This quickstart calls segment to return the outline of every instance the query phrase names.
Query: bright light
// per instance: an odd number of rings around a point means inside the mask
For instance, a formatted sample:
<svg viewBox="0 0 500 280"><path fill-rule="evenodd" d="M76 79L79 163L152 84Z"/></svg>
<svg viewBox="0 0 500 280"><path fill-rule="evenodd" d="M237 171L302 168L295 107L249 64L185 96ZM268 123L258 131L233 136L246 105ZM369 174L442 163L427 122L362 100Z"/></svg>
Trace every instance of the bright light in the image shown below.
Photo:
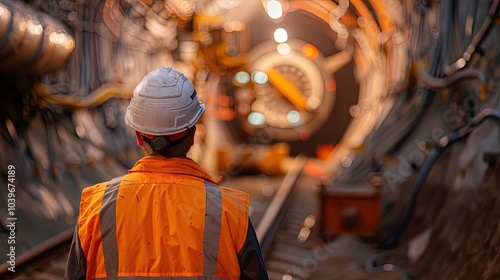
<svg viewBox="0 0 500 280"><path fill-rule="evenodd" d="M321 100L318 98L314 96L312 96L308 98L306 102L306 106L308 110L313 111L317 109L321 104Z"/></svg>
<svg viewBox="0 0 500 280"><path fill-rule="evenodd" d="M305 228L305 227L301 229L297 237L297 241L300 243L305 243L303 242L307 241L307 240L310 235L311 231L309 228Z"/></svg>
<svg viewBox="0 0 500 280"><path fill-rule="evenodd" d="M286 43L281 43L277 45L277 52L282 55L288 55L291 51L291 50L290 46Z"/></svg>
<svg viewBox="0 0 500 280"><path fill-rule="evenodd" d="M294 110L287 112L287 118L288 122L292 125L298 125L301 120L301 116L299 112Z"/></svg>
<svg viewBox="0 0 500 280"><path fill-rule="evenodd" d="M27 25L26 21L24 21L20 23L19 26L19 30L24 31L26 30L27 26Z"/></svg>
<svg viewBox="0 0 500 280"><path fill-rule="evenodd" d="M32 34L38 35L42 33L43 32L43 28L41 24L37 21L32 20L28 20L27 23L27 30Z"/></svg>
<svg viewBox="0 0 500 280"><path fill-rule="evenodd" d="M346 156L344 156L341 160L341 165L346 168L350 167L353 161L353 159L348 155Z"/></svg>
<svg viewBox="0 0 500 280"><path fill-rule="evenodd" d="M256 112L251 112L248 116L248 121L251 125L258 126L263 125L265 122L265 117L262 113Z"/></svg>
<svg viewBox="0 0 500 280"><path fill-rule="evenodd" d="M280 2L276 0L269 0L267 3L267 12L270 18L273 19L279 19L283 14L282 7Z"/></svg>
<svg viewBox="0 0 500 280"><path fill-rule="evenodd" d="M66 37L68 37L65 44L65 48L69 50L74 48L75 44L75 41L71 38L68 36Z"/></svg>
<svg viewBox="0 0 500 280"><path fill-rule="evenodd" d="M66 45L67 43L67 39L68 39L64 33L62 33L54 31L49 36L49 42L54 45Z"/></svg>
<svg viewBox="0 0 500 280"><path fill-rule="evenodd" d="M245 84L249 82L250 80L250 76L247 72L243 71L240 71L235 74L235 78L236 82L237 82L241 84Z"/></svg>
<svg viewBox="0 0 500 280"><path fill-rule="evenodd" d="M4 5L0 3L0 18L2 18L5 14L6 16L9 11Z"/></svg>
<svg viewBox="0 0 500 280"><path fill-rule="evenodd" d="M52 45L56 45L64 47L69 50L73 49L75 45L74 39L70 37L70 36L63 32L54 31L50 33L49 38L49 43Z"/></svg>
<svg viewBox="0 0 500 280"><path fill-rule="evenodd" d="M316 217L313 215L308 215L305 220L304 223L304 227L308 228L312 228L314 225L316 221Z"/></svg>
<svg viewBox="0 0 500 280"><path fill-rule="evenodd" d="M313 59L314 59L318 56L319 52L317 49L317 48L310 44L307 44L303 46L301 51L304 56L312 60Z"/></svg>
<svg viewBox="0 0 500 280"><path fill-rule="evenodd" d="M246 26L244 22L238 21L231 21L233 22L228 22L223 25L224 31L229 32L241 31L245 29Z"/></svg>
<svg viewBox="0 0 500 280"><path fill-rule="evenodd" d="M266 185L262 187L261 191L263 195L268 196L268 197L273 195L274 191L274 188L270 185Z"/></svg>
<svg viewBox="0 0 500 280"><path fill-rule="evenodd" d="M257 84L263 84L267 83L268 79L268 78L267 74L261 71L256 71L252 73L252 77L251 77L253 82Z"/></svg>
<svg viewBox="0 0 500 280"><path fill-rule="evenodd" d="M288 39L288 35L286 30L282 28L279 28L275 30L274 34L274 38L277 43L283 43L287 41Z"/></svg>

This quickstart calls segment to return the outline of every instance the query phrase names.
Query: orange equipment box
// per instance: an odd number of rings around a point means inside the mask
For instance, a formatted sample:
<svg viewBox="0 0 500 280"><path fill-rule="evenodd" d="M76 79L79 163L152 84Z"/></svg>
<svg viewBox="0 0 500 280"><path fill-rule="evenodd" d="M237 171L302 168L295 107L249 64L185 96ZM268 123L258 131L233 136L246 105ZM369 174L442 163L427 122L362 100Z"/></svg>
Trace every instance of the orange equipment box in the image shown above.
<svg viewBox="0 0 500 280"><path fill-rule="evenodd" d="M326 238L332 236L339 234L354 234L372 238L379 227L380 217L380 206L381 196L380 192L381 186L367 185L361 186L352 186L346 187L336 186L322 187L321 191L320 206L320 229L322 236Z"/></svg>

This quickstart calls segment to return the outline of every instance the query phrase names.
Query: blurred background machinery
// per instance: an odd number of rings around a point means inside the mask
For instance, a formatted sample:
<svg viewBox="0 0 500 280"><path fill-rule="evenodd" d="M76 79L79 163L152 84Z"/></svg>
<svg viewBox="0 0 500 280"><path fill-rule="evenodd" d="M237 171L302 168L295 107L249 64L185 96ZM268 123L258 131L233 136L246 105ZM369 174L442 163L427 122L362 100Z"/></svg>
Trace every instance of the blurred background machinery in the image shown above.
<svg viewBox="0 0 500 280"><path fill-rule="evenodd" d="M498 212L498 156L500 152L499 106L499 0L445 1L389 0L251 0L76 0L22 1L0 0L0 159L1 179L6 183L9 165L16 166L16 213L19 220L17 235L19 255L28 254L43 243L71 234L82 188L124 173L142 154L129 130L123 123L124 112L133 88L146 73L161 66L169 65L182 71L193 81L207 110L197 130L198 143L189 154L215 176L234 178L248 174L271 177L284 174L290 167L291 158L301 155L309 157L304 169L317 183L311 189L318 187L318 220L323 235L352 234L375 237L380 246L400 256L393 261L407 266L414 275L432 275L442 279L450 276L487 279L500 275ZM6 213L0 210L1 240L7 239ZM7 188L0 190L0 209L7 209ZM436 256L431 266L425 256ZM3 253L8 246L1 241L0 249ZM456 215L468 208L467 215Z"/></svg>

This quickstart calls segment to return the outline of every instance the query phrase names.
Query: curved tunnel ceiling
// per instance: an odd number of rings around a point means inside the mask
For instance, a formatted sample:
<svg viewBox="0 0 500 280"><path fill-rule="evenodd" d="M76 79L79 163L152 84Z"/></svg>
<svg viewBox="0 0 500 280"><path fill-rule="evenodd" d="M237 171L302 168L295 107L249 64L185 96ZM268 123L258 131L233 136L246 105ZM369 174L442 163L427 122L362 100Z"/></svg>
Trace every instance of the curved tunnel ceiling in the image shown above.
<svg viewBox="0 0 500 280"><path fill-rule="evenodd" d="M357 1L341 1L338 5L330 1L284 1L284 16L277 20L271 20L266 13L263 3L252 4L246 3L232 10L219 14L222 22L238 21L245 20L250 39L248 56L249 61L247 66L251 68L259 58L255 50L265 44L273 45L273 31L279 27L286 29L290 39L299 39L314 46L324 58L317 66L326 78L330 76L335 83L335 106L328 120L323 120L325 131L321 138L326 139L331 142L340 142L341 146L349 148L360 146L365 136L382 120L386 110L369 106L365 104L378 103L392 93L391 89L397 86L403 79L408 63L406 55L406 39L401 25L403 16L400 3L387 10L377 1L370 1L370 5ZM311 134L301 135L301 127L296 126L294 135L288 136L280 132L275 139L280 140L301 142L310 139ZM248 123L243 120L237 127L248 128ZM279 101L269 105L279 109ZM257 134L254 127L250 126L250 133ZM310 147L315 145L314 141L308 141ZM235 89L231 87L229 91L238 91L238 85ZM272 53L272 45L268 51ZM332 132L337 135L332 137Z"/></svg>

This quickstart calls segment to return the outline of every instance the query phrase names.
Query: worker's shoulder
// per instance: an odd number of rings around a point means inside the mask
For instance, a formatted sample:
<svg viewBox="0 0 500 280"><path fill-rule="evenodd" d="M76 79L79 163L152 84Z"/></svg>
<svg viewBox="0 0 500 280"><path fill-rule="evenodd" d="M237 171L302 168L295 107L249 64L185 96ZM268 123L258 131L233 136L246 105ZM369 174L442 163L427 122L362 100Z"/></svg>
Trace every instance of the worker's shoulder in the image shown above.
<svg viewBox="0 0 500 280"><path fill-rule="evenodd" d="M84 188L83 191L85 193L90 193L98 191L102 189L104 190L108 182L101 182Z"/></svg>
<svg viewBox="0 0 500 280"><path fill-rule="evenodd" d="M109 183L109 181L105 181L105 182L96 183L96 184L83 188L82 193L82 200L86 200L96 196L102 196L106 189L106 187Z"/></svg>
<svg viewBox="0 0 500 280"><path fill-rule="evenodd" d="M223 186L219 186L219 189L222 191L220 192L231 198L238 200L242 200L248 203L249 199L249 194L243 191L236 189L228 187Z"/></svg>

